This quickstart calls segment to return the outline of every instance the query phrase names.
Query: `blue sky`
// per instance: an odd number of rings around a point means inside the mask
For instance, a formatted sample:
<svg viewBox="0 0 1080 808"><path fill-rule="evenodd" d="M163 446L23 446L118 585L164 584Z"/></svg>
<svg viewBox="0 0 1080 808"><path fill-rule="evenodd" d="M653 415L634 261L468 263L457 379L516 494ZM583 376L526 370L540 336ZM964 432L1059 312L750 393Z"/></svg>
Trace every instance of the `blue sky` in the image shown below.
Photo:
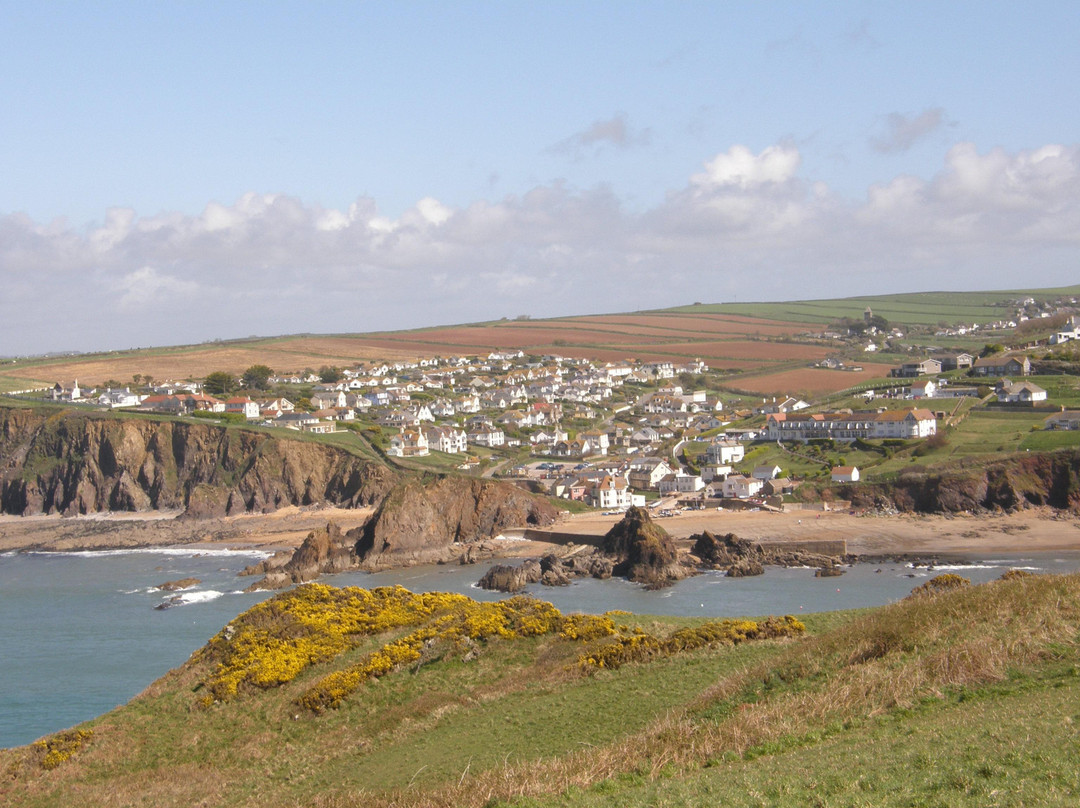
<svg viewBox="0 0 1080 808"><path fill-rule="evenodd" d="M1080 6L1070 3L214 3L32 3L0 2L0 206L0 354L153 345L258 334L386 329L497 318L630 310L689 302L811 297L902 291L1054 285L1076 282L1080 235L1080 105L1078 101Z"/></svg>

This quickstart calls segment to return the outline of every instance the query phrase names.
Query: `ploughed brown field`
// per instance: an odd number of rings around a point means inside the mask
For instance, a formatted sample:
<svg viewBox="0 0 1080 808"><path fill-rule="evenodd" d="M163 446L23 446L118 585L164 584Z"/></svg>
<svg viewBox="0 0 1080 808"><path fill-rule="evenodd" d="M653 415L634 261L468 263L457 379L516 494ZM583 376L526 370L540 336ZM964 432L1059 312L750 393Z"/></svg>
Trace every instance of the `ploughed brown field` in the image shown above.
<svg viewBox="0 0 1080 808"><path fill-rule="evenodd" d="M327 365L348 367L360 362L381 359L392 360L519 349L531 354L553 354L604 361L634 360L679 362L698 357L719 369L769 372L770 368L794 374L795 384L779 373L759 376L742 387L756 391L769 379L768 391L790 388L810 392L841 388L855 384L878 366L865 366L868 373L858 374L793 369L793 365L820 359L829 354L829 347L809 340L800 342L783 341L821 326L773 321L755 317L706 313L649 312L634 314L585 316L543 320L505 321L397 332L345 335L305 335L27 361L0 367L0 376L49 384L77 379L84 385L97 385L111 378L127 384L137 374L157 380L199 379L216 370L237 374L253 364L266 364L279 373L294 373Z"/></svg>
<svg viewBox="0 0 1080 808"><path fill-rule="evenodd" d="M849 388L871 379L878 379L887 376L893 366L882 364L871 364L861 363L862 371L849 371L812 368L803 368L759 375L743 379L733 380L732 385L748 392L765 394L786 391L793 394L816 396L835 392Z"/></svg>

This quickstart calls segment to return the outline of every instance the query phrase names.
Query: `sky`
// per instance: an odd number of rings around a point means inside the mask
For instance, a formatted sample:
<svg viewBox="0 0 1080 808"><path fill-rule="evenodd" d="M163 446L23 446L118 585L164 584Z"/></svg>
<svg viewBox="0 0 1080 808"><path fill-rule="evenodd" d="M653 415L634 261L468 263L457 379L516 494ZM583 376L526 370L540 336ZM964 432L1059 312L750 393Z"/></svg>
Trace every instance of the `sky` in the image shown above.
<svg viewBox="0 0 1080 808"><path fill-rule="evenodd" d="M512 318L630 311L691 303L814 298L915 291L1043 287L1080 283L1080 4L1069 2L484 2L0 2L0 356L168 345L259 335L372 331Z"/></svg>

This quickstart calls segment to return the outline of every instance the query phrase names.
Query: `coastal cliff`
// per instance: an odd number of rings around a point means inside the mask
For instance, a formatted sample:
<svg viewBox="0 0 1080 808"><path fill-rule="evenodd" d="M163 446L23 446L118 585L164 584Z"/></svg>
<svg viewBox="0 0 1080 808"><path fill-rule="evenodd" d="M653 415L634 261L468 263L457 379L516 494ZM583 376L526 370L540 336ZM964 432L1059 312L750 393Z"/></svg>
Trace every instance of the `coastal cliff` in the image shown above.
<svg viewBox="0 0 1080 808"><path fill-rule="evenodd" d="M1080 510L1080 450L1071 449L1045 453L1026 453L1011 456L984 466L935 472L922 469L907 471L890 481L845 485L835 489L840 498L850 500L854 507L891 509L901 512L944 513L1021 510L1028 507L1047 506L1062 510Z"/></svg>
<svg viewBox="0 0 1080 808"><path fill-rule="evenodd" d="M270 512L285 506L324 504L345 507L369 506L381 500L399 479L394 470L333 447L303 441L283 439L262 432L191 422L113 417L75 412L45 413L32 409L0 409L0 512L11 514L82 514L105 511L185 510L188 516L213 517L248 512Z"/></svg>

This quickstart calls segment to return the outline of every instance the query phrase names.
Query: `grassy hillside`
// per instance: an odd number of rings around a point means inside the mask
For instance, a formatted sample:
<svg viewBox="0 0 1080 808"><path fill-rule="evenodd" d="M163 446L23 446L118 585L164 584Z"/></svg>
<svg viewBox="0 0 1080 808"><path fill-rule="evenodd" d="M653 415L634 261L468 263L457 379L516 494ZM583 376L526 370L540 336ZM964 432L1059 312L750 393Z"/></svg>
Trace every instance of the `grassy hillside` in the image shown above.
<svg viewBox="0 0 1080 808"><path fill-rule="evenodd" d="M939 322L988 322L1013 316L1017 299L1053 300L1080 296L1080 286L1066 288L980 292L937 292L790 302L701 304L654 311L534 320L504 320L385 333L281 336L68 356L25 358L0 364L0 392L79 378L90 385L113 379L126 384L136 374L160 380L202 378L215 370L238 374L253 364L265 364L280 372L297 372L326 365L350 365L359 361L484 354L494 350L521 349L534 355L553 353L610 362L632 357L642 360L687 360L698 356L715 367L754 374L772 374L807 368L808 363L825 357L834 347L797 336L844 317L860 319L866 307L894 322L910 325L933 325ZM818 376L783 379L794 390L832 389L850 385L881 373L845 374L839 385L821 382L833 371L820 371Z"/></svg>
<svg viewBox="0 0 1080 808"><path fill-rule="evenodd" d="M860 319L867 307L889 320L912 325L932 325L941 321L950 322L986 323L1009 318L1016 309L1016 301L1029 297L1039 299L1080 296L1080 285L1050 289L961 292L930 292L801 301L713 304L673 308L677 312L705 311L744 315L774 320L811 323L827 323L843 317Z"/></svg>
<svg viewBox="0 0 1080 808"><path fill-rule="evenodd" d="M730 621L703 627L702 621L625 615L565 618L546 604L520 599L487 605L447 595L411 596L400 590L339 590L313 585L272 599L239 617L191 660L122 709L30 747L0 752L0 801L11 806L92 805L544 806L643 805L1072 805L1080 788L1080 647L1080 576L1013 577L973 588L947 577L926 593L878 610L808 616L804 633L792 621Z"/></svg>

